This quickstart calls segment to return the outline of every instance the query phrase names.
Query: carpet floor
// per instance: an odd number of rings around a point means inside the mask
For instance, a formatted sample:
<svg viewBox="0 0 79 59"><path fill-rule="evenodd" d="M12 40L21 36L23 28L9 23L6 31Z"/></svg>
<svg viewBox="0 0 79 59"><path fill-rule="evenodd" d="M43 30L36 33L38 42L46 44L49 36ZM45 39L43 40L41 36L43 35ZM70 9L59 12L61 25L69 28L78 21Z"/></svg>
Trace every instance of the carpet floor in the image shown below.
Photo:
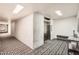
<svg viewBox="0 0 79 59"><path fill-rule="evenodd" d="M32 55L68 55L68 42L67 41L59 40L47 40L44 45L36 49L29 53L27 54Z"/></svg>
<svg viewBox="0 0 79 59"><path fill-rule="evenodd" d="M0 55L20 55L25 53L26 52L27 53L32 50L33 49L31 49L27 46L15 38L14 37L10 37L8 38L0 38Z"/></svg>
<svg viewBox="0 0 79 59"><path fill-rule="evenodd" d="M49 40L45 41L45 44L44 45L39 47L39 48L33 50L31 49L27 46L15 38L13 37L9 38L0 38L0 55L68 55L68 42L67 41L57 40Z"/></svg>

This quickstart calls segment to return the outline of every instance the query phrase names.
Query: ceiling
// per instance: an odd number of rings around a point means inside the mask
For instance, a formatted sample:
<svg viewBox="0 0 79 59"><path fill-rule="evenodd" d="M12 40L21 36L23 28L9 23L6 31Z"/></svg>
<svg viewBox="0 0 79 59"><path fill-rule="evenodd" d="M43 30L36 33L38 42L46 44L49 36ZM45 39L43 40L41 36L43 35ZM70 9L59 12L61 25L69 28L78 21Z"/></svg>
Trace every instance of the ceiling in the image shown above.
<svg viewBox="0 0 79 59"><path fill-rule="evenodd" d="M41 13L46 16L51 17L54 19L58 19L67 17L76 16L78 11L78 8L79 4L75 3L69 3L71 4L65 3L66 4L62 3L64 4L60 3L55 4L57 3L28 3L22 4L20 5L24 6L24 8L21 12L17 14L13 14L13 11L18 3L3 3L5 4L1 3L0 6L0 19L1 17L6 18L12 18L10 19L15 20L28 15L33 12L37 12L36 11ZM62 16L58 16L55 12L57 10L62 10L60 11L64 14Z"/></svg>

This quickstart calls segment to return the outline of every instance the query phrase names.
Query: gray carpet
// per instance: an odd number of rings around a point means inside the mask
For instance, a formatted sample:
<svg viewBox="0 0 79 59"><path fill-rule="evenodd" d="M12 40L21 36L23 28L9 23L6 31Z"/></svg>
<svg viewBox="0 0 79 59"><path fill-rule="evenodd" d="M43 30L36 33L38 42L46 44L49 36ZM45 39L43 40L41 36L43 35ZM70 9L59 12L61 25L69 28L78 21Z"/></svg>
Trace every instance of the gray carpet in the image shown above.
<svg viewBox="0 0 79 59"><path fill-rule="evenodd" d="M46 41L44 45L36 49L29 53L27 54L30 55L68 55L68 42L67 41L57 40L49 40L47 41Z"/></svg>
<svg viewBox="0 0 79 59"><path fill-rule="evenodd" d="M9 38L0 38L0 55L67 55L68 53L68 42L67 41L57 40L48 40L44 42L46 43L42 46L34 50L31 49L27 46L15 38L13 37Z"/></svg>
<svg viewBox="0 0 79 59"><path fill-rule="evenodd" d="M20 55L26 52L27 53L32 50L27 46L15 38L14 37L10 37L8 38L0 38L0 54L3 55Z"/></svg>

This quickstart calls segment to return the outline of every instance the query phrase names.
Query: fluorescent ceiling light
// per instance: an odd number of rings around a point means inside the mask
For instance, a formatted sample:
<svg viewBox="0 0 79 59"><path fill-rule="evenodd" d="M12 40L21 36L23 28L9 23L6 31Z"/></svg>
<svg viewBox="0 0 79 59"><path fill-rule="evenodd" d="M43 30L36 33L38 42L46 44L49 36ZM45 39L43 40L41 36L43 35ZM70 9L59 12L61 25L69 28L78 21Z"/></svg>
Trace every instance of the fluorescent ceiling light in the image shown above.
<svg viewBox="0 0 79 59"><path fill-rule="evenodd" d="M18 4L13 11L13 14L16 14L20 12L24 7L23 6Z"/></svg>
<svg viewBox="0 0 79 59"><path fill-rule="evenodd" d="M57 10L56 13L57 15L62 16L63 15L60 10Z"/></svg>

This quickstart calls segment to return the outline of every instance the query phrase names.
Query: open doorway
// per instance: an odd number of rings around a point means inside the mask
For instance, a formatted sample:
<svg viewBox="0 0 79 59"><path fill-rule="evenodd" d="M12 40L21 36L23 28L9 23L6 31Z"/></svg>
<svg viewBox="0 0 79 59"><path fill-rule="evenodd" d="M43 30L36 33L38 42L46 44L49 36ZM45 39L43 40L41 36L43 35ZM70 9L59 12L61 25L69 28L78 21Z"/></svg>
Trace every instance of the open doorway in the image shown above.
<svg viewBox="0 0 79 59"><path fill-rule="evenodd" d="M48 18L44 17L44 41L49 40L50 40L50 18Z"/></svg>

